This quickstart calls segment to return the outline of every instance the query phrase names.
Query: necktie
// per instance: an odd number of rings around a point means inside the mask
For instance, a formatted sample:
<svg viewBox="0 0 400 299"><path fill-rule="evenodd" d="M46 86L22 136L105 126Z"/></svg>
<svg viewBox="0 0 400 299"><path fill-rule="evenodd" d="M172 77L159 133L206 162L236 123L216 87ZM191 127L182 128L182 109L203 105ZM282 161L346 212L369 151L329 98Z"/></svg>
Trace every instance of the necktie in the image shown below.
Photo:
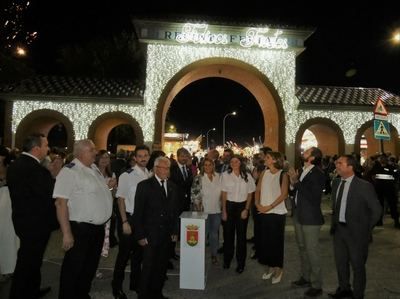
<svg viewBox="0 0 400 299"><path fill-rule="evenodd" d="M188 179L187 178L187 176L186 167L184 166L182 166L182 171L184 180Z"/></svg>
<svg viewBox="0 0 400 299"><path fill-rule="evenodd" d="M162 192L165 197L167 197L167 193L166 192L164 182L166 181L162 180L161 181L161 186Z"/></svg>
<svg viewBox="0 0 400 299"><path fill-rule="evenodd" d="M336 200L335 217L335 222L338 223L339 221L339 217L340 213L341 205L343 194L344 188L346 181L347 180L341 180L341 183L339 187L339 191L338 191Z"/></svg>

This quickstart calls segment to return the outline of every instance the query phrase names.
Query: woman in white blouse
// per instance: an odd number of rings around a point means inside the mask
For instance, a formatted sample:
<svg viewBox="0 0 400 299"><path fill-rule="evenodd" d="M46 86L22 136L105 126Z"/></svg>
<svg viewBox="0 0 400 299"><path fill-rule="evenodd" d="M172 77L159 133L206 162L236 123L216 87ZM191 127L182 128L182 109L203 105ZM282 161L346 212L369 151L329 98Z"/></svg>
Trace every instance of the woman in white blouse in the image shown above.
<svg viewBox="0 0 400 299"><path fill-rule="evenodd" d="M222 220L226 221L224 228L224 269L228 269L233 258L235 246L234 242L236 232L236 253L237 265L236 272L241 273L244 271L245 263L247 252L246 238L247 226L252 195L255 190L255 185L254 180L247 169L242 156L238 155L234 155L230 161L230 166L228 170L222 174Z"/></svg>
<svg viewBox="0 0 400 299"><path fill-rule="evenodd" d="M272 284L279 283L282 277L283 271L284 237L285 226L287 210L284 201L288 195L289 180L287 174L282 169L284 165L284 159L280 152L267 152L265 159L265 163L267 168L260 176L255 194L255 202L258 213L260 213L259 217L260 225L260 249L258 253L259 262L268 267L262 278L266 280L272 278Z"/></svg>
<svg viewBox="0 0 400 299"><path fill-rule="evenodd" d="M191 201L192 199L195 211L202 211L208 214L208 217L206 221L206 237L208 234L210 245L212 262L214 265L218 263L217 256L217 252L219 244L219 229L221 222L221 184L220 175L215 172L215 164L210 158L204 158L203 165L200 170L200 174L194 178L191 190Z"/></svg>

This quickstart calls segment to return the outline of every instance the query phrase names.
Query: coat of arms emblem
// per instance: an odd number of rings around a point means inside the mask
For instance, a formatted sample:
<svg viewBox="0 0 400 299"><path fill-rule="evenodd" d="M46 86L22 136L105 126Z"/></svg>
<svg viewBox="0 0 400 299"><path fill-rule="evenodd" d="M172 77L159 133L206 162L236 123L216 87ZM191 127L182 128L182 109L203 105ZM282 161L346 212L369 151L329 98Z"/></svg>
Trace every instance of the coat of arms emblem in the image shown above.
<svg viewBox="0 0 400 299"><path fill-rule="evenodd" d="M186 226L186 241L189 246L196 246L198 243L198 232L199 226L192 224Z"/></svg>

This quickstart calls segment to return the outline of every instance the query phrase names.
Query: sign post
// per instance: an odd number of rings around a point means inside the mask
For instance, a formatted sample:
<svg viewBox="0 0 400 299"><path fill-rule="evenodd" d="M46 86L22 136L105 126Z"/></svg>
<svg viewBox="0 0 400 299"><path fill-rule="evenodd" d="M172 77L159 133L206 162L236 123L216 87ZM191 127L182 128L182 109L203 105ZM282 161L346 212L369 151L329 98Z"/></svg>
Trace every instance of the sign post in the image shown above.
<svg viewBox="0 0 400 299"><path fill-rule="evenodd" d="M374 108L374 138L380 140L381 153L384 153L384 148L383 141L386 140L390 140L390 126L388 120L388 111L385 106L383 100L379 97Z"/></svg>

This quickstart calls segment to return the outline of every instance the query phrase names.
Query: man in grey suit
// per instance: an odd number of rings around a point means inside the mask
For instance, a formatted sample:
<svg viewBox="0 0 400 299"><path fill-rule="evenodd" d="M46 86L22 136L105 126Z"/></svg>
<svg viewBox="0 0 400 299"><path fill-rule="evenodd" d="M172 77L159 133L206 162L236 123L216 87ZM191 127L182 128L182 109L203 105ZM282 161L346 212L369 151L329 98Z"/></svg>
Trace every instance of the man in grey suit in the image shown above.
<svg viewBox="0 0 400 299"><path fill-rule="evenodd" d="M372 184L355 176L354 171L356 168L357 162L353 156L349 155L342 155L336 162L336 170L340 178L335 179L332 188L332 199L333 209L331 233L333 233L334 239L334 253L339 285L335 293L328 295L333 298L343 298L350 297L358 299L364 298L364 294L366 283L366 273L365 264L367 260L368 252L368 247L371 234L373 228L380 218L381 212L381 207ZM353 292L349 283L350 277L350 264L353 271Z"/></svg>
<svg viewBox="0 0 400 299"><path fill-rule="evenodd" d="M294 202L292 203L293 211L293 220L295 231L296 242L299 250L301 270L300 278L291 284L295 287L308 287L304 294L307 297L317 297L322 295L322 283L319 240L320 230L324 220L321 209L321 200L325 183L325 176L320 167L322 159L322 153L320 149L316 147L312 147L303 153L303 157L304 166L301 171L301 173L297 173L293 168L288 171L290 179L291 187L295 192Z"/></svg>

